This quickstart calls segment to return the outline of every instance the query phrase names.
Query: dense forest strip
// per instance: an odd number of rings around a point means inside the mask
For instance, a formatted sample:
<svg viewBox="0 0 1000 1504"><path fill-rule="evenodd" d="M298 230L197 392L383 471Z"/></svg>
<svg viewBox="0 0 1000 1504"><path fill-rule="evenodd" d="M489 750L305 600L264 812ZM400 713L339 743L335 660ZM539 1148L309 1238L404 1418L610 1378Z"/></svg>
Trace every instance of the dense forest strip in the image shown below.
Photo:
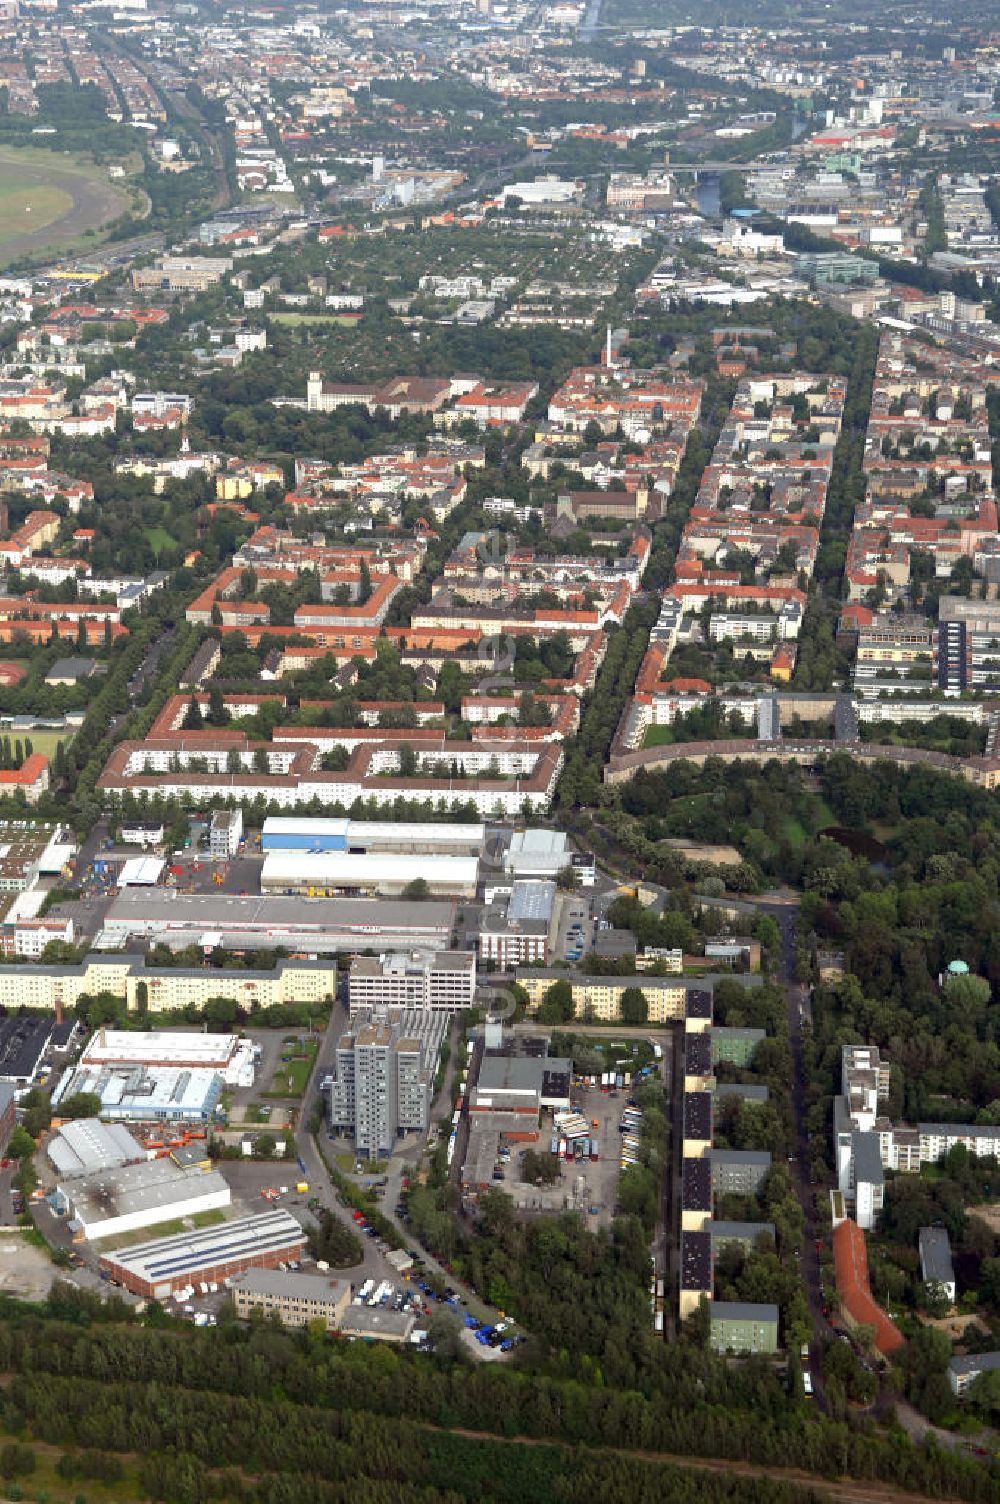
<svg viewBox="0 0 1000 1504"><path fill-rule="evenodd" d="M600 1457L619 1457L633 1464L638 1461L709 1474L751 1479L763 1479L775 1484L801 1485L819 1498L832 1500L837 1504L940 1504L940 1497L912 1492L881 1483L876 1484L845 1478L832 1479L818 1478L799 1469L712 1458L700 1458L666 1452L639 1452L617 1448L597 1448L594 1453ZM520 1436L503 1438L505 1444L531 1446L550 1445L535 1438ZM469 1439L495 1442L498 1438L485 1432L458 1430L452 1433Z"/></svg>
<svg viewBox="0 0 1000 1504"><path fill-rule="evenodd" d="M630 1321L633 1292L644 1293L630 1269L633 1257L648 1269L646 1244L637 1218L621 1219L609 1236L589 1239L590 1261L576 1269L560 1246L571 1230L565 1217L554 1226L536 1225L530 1248L499 1239L488 1251L489 1278L509 1277L512 1264L529 1262L554 1301L559 1318L542 1372L519 1364L470 1367L328 1338L314 1331L286 1332L269 1323L225 1321L212 1333L175 1329L153 1306L141 1326L123 1304L56 1283L46 1305L29 1311L14 1301L0 1299L0 1371L13 1375L0 1389L0 1431L74 1452L142 1455L142 1494L172 1504L204 1504L223 1497L237 1504L272 1504L309 1495L314 1504L358 1504L370 1497L401 1504L432 1488L434 1500L489 1497L491 1504L554 1504L681 1499L805 1504L800 1486L775 1482L774 1472L795 1466L819 1480L870 1481L875 1496L892 1500L891 1491L996 1504L998 1470L957 1451L915 1447L900 1428L882 1429L858 1414L837 1423L789 1399L784 1378L764 1359L732 1365L687 1342L665 1346ZM674 1454L760 1469L759 1476L725 1473L725 1485L706 1482L706 1474L640 1462L623 1471L618 1452L653 1456L666 1444ZM510 1449L504 1438L533 1437L540 1445ZM209 1490L206 1480L218 1468L233 1472ZM583 1338L594 1344L597 1324L600 1358L578 1346ZM494 1438L475 1442L460 1435L462 1428ZM620 1493L640 1475L643 1489ZM242 1479L260 1477L251 1490Z"/></svg>

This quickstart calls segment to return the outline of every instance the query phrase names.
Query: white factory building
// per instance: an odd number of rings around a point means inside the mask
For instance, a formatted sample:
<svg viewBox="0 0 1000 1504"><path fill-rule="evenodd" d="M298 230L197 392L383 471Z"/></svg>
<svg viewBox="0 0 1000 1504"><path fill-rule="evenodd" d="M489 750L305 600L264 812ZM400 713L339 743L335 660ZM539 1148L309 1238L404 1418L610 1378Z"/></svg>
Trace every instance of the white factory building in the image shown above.
<svg viewBox="0 0 1000 1504"><path fill-rule="evenodd" d="M221 1075L227 1087L253 1086L259 1050L251 1041L238 1036L190 1031L153 1030L133 1031L100 1028L94 1034L82 1053L80 1065L93 1068L139 1066L149 1069L181 1070L190 1069L209 1070Z"/></svg>
<svg viewBox="0 0 1000 1504"><path fill-rule="evenodd" d="M135 1122L206 1123L212 1121L224 1088L223 1078L216 1070L204 1069L147 1067L135 1064L94 1066L80 1064L63 1075L52 1098L53 1112L58 1116L60 1102L81 1093L94 1094L100 1101L99 1115L104 1121Z"/></svg>
<svg viewBox="0 0 1000 1504"><path fill-rule="evenodd" d="M504 858L504 871L516 879L554 879L561 870L572 866L576 871L580 886L593 886L596 878L596 868L593 854L574 852L566 832L541 828L514 830Z"/></svg>
<svg viewBox="0 0 1000 1504"><path fill-rule="evenodd" d="M260 880L262 893L306 893L312 896L340 893L402 896L412 882L423 880L432 894L473 898L476 892L479 865L477 857L432 854L366 853L331 850L316 852L295 851L269 851L264 860Z"/></svg>
<svg viewBox="0 0 1000 1504"><path fill-rule="evenodd" d="M121 1235L140 1229L228 1208L231 1203L231 1191L223 1176L217 1171L180 1167L170 1159L164 1158L102 1170L59 1181L52 1199L56 1210L66 1213L75 1236L92 1240Z"/></svg>
<svg viewBox="0 0 1000 1504"><path fill-rule="evenodd" d="M350 817L267 816L262 829L261 847L265 854L274 851L295 851L316 853L333 851L374 854L478 856L482 854L485 837L485 825L480 822L417 822L356 820Z"/></svg>

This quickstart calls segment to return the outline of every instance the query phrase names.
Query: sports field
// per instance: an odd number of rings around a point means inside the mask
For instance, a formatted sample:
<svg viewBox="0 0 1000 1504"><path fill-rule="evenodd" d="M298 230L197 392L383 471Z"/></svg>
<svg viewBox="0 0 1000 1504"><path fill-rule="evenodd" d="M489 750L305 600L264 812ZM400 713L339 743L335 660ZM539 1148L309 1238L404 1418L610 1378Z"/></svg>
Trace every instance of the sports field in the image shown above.
<svg viewBox="0 0 1000 1504"><path fill-rule="evenodd" d="M95 231L121 213L129 205L126 191L107 180L106 170L73 155L40 149L5 146L0 147L0 266L28 252L68 249L89 230Z"/></svg>

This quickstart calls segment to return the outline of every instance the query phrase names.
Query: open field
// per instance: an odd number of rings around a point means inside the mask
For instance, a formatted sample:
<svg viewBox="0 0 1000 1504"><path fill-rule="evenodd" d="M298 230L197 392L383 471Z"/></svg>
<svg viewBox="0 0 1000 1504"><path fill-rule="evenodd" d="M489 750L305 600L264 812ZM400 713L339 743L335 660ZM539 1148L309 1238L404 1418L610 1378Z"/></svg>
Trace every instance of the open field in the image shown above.
<svg viewBox="0 0 1000 1504"><path fill-rule="evenodd" d="M25 254L65 248L90 231L96 231L128 208L128 197L124 188L110 183L103 168L70 155L41 149L0 146L0 265Z"/></svg>
<svg viewBox="0 0 1000 1504"><path fill-rule="evenodd" d="M60 732L50 730L40 729L25 733L25 737L32 742L32 750L51 759L54 755L56 747L61 743L67 743L72 740L72 733Z"/></svg>

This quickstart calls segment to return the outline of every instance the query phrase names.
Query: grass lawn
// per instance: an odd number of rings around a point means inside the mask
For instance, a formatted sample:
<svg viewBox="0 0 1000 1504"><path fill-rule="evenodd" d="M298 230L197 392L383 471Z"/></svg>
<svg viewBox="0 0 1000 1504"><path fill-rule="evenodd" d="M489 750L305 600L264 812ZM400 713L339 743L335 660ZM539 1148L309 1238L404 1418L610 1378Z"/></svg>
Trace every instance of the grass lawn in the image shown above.
<svg viewBox="0 0 1000 1504"><path fill-rule="evenodd" d="M255 1101L247 1105L242 1121L245 1123L257 1125L269 1123L272 1109L268 1106L263 1106Z"/></svg>
<svg viewBox="0 0 1000 1504"><path fill-rule="evenodd" d="M815 803L817 830L838 824L836 818L827 801L821 797L817 797Z"/></svg>
<svg viewBox="0 0 1000 1504"><path fill-rule="evenodd" d="M176 547L177 541L163 526L158 525L145 528L145 535L154 551Z"/></svg>
<svg viewBox="0 0 1000 1504"><path fill-rule="evenodd" d="M290 327L316 325L338 325L342 327L352 326L358 322L355 318L337 314L301 314L290 312L281 312L268 315L272 321Z"/></svg>
<svg viewBox="0 0 1000 1504"><path fill-rule="evenodd" d="M793 818L787 818L782 825L782 834L793 848L798 849L804 845L806 838L806 833L801 823Z"/></svg>
<svg viewBox="0 0 1000 1504"><path fill-rule="evenodd" d="M54 755L56 746L61 743L69 743L72 739L72 733L59 732L42 729L25 733L25 738L31 741L33 751L41 754L51 759Z"/></svg>
<svg viewBox="0 0 1000 1504"><path fill-rule="evenodd" d="M101 1250L134 1246L150 1240L172 1236L189 1230L189 1225L195 1228L203 1228L218 1225L226 1220L224 1212L220 1209L213 1209L197 1213L189 1217L175 1219L122 1235L113 1235L94 1241L94 1247Z"/></svg>
<svg viewBox="0 0 1000 1504"><path fill-rule="evenodd" d="M318 1041L310 1038L304 1046L294 1045L296 1053L294 1057L286 1061L279 1061L276 1067L268 1090L263 1093L263 1097L280 1099L295 1098L302 1098L315 1061L318 1049Z"/></svg>
<svg viewBox="0 0 1000 1504"><path fill-rule="evenodd" d="M651 725L646 728L642 746L646 748L673 744L677 738L673 728L668 725Z"/></svg>

